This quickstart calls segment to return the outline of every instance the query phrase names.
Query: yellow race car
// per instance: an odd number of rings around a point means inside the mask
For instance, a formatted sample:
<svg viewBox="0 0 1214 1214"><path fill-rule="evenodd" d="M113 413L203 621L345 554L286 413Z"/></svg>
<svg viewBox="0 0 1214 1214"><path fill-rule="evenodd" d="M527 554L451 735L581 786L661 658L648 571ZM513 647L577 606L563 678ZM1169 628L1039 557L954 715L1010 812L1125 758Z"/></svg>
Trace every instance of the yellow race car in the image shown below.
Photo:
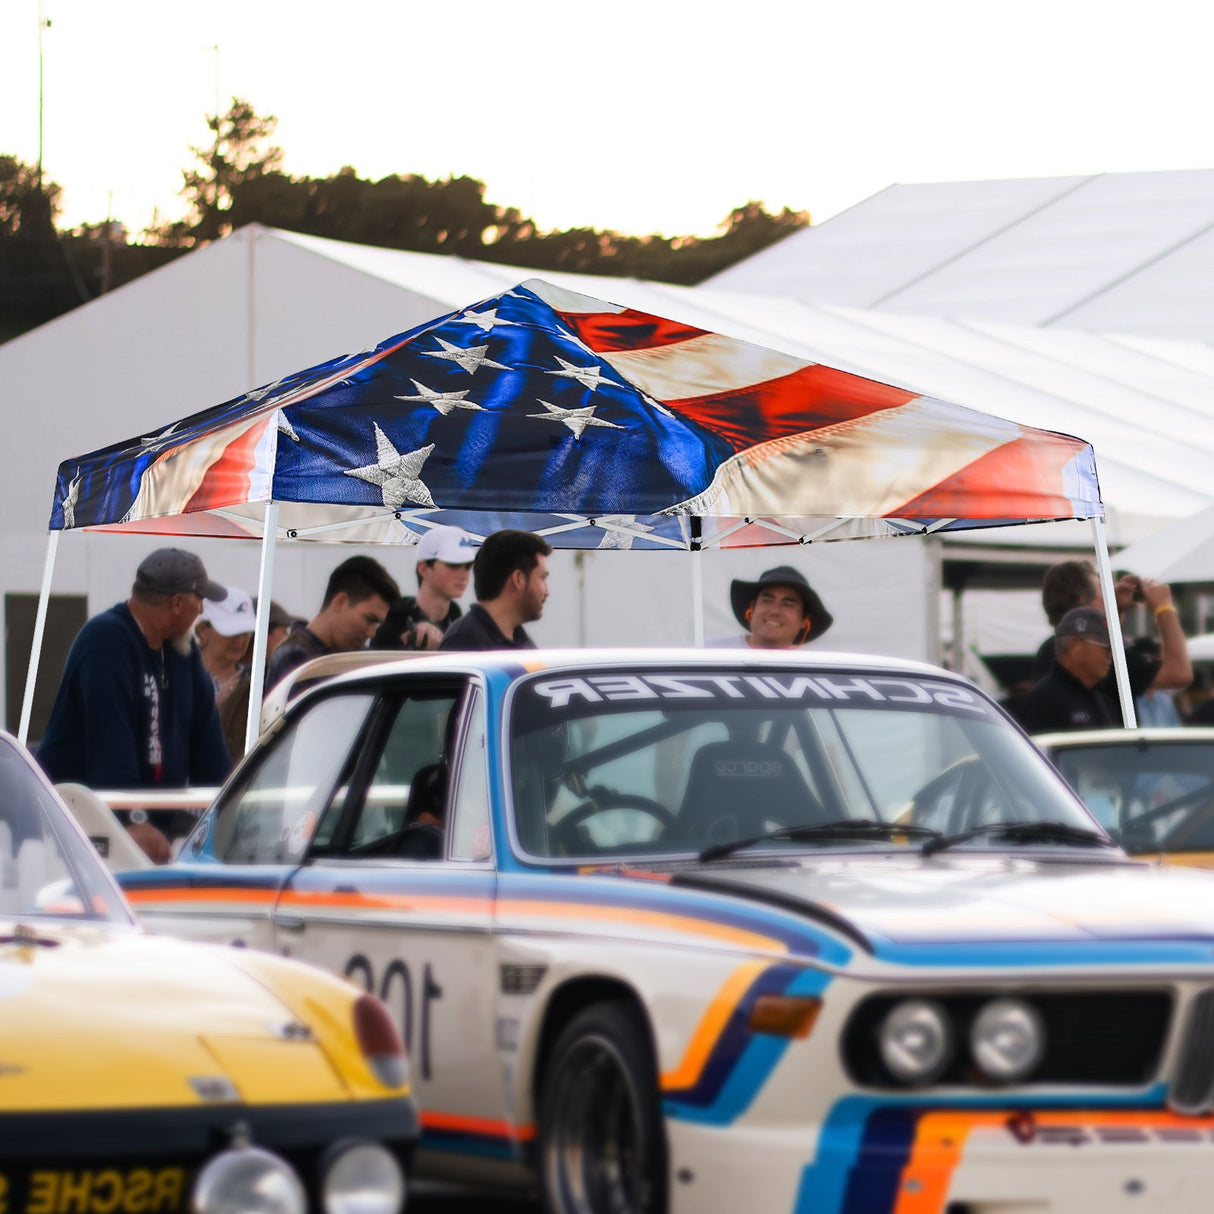
<svg viewBox="0 0 1214 1214"><path fill-rule="evenodd" d="M272 955L145 935L94 849L37 768L11 737L0 735L0 1212L13 1214L397 1214L405 1205L407 1171L419 1127L401 1034L383 1002L339 978Z"/></svg>

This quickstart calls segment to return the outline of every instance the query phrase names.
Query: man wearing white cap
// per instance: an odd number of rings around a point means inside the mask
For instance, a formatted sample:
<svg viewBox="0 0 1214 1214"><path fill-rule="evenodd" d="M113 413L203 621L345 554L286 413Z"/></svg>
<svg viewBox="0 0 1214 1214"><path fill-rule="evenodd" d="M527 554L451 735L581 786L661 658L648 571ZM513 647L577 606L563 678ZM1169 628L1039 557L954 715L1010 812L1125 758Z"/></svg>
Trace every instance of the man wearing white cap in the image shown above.
<svg viewBox="0 0 1214 1214"><path fill-rule="evenodd" d="M436 526L420 537L416 550L417 597L403 597L392 607L371 644L376 649L437 650L449 625L461 616L462 612L455 600L466 592L478 542L461 528L449 526Z"/></svg>

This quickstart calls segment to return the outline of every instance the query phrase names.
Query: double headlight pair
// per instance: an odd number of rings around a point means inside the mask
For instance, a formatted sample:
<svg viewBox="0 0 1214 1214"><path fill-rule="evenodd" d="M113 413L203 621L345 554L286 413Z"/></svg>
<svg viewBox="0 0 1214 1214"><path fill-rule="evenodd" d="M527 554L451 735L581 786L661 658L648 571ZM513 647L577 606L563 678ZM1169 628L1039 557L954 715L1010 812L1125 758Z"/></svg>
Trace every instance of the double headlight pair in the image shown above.
<svg viewBox="0 0 1214 1214"><path fill-rule="evenodd" d="M877 1034L882 1061L892 1077L909 1087L931 1083L947 1069L956 1051L956 1032L948 1012L939 1003L924 999L909 999L895 1004L884 1018ZM1014 998L999 998L985 1004L976 1014L969 1028L969 1047L973 1061L988 1080L997 1083L1015 1083L1030 1075L1042 1059L1045 1049L1045 1032L1040 1014L1027 1002Z"/></svg>
<svg viewBox="0 0 1214 1214"><path fill-rule="evenodd" d="M307 1200L304 1188L291 1165L277 1155L256 1146L236 1146L215 1157L201 1171L195 1183L191 1201L192 1214L307 1214ZM332 1149L324 1163L321 1197L324 1214L399 1214L405 1203L405 1180L393 1155L377 1142L351 1142Z"/></svg>

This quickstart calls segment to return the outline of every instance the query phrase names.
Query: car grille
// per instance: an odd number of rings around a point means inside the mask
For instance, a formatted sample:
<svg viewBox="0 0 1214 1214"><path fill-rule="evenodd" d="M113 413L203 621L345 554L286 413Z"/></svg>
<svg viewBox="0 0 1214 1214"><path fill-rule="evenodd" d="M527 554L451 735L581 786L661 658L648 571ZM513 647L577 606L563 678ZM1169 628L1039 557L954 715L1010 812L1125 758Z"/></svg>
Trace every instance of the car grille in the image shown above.
<svg viewBox="0 0 1214 1214"><path fill-rule="evenodd" d="M1184 1028L1179 1052L1175 1080L1170 1091L1170 1104L1178 1111L1186 1113L1201 1113L1214 1107L1214 989L1208 988L1197 993L1191 1001Z"/></svg>
<svg viewBox="0 0 1214 1214"><path fill-rule="evenodd" d="M968 1045L970 1026L981 1008L992 999L1010 995L1031 1004L1042 1018L1047 1046L1037 1069L1022 1082L1030 1084L1061 1084L1107 1086L1138 1086L1150 1082L1158 1071L1171 1020L1173 1000L1169 991L1101 992L990 991L980 994L910 992L873 996L860 1003L849 1020L842 1042L844 1064L853 1080L868 1087L903 1088L884 1068L878 1046L879 1028L890 1010L906 998L927 998L941 1005L949 1015L956 1046L950 1065L930 1086L990 1086L971 1058ZM1214 1070L1214 1052L1210 1055L1205 1092L1210 1093ZM1214 1048L1214 1031L1207 1038ZM1210 1004L1210 1015L1214 1018L1214 1002Z"/></svg>

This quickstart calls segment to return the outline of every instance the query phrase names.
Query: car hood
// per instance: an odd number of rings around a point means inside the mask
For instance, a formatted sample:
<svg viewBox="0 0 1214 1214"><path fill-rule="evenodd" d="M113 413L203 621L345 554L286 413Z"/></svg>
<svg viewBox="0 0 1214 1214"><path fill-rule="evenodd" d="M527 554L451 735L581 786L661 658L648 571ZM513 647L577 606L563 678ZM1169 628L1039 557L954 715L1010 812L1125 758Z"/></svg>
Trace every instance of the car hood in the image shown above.
<svg viewBox="0 0 1214 1214"><path fill-rule="evenodd" d="M949 857L883 857L870 859L842 859L785 866L702 868L675 876L674 884L738 896L801 913L826 924L876 956L908 962L941 960L997 963L1042 957L1053 946L1120 946L1106 951L1104 956L1157 961L1167 955L1209 963L1214 956L1214 874L1122 862L1095 863Z"/></svg>
<svg viewBox="0 0 1214 1214"><path fill-rule="evenodd" d="M14 924L0 922L0 1103L8 1111L145 1108L249 1102L278 1104L341 1099L346 1090L318 1044L266 985L222 949L147 936L133 930L39 924L14 936Z"/></svg>

